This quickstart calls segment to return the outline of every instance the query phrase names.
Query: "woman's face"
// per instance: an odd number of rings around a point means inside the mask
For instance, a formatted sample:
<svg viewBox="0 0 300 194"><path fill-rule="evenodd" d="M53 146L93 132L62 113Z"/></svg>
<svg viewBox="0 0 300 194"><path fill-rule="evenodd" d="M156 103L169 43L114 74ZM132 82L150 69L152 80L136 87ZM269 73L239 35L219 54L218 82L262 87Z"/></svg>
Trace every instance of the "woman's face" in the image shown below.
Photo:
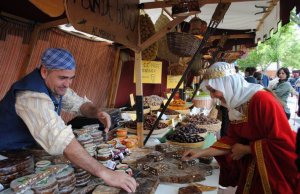
<svg viewBox="0 0 300 194"><path fill-rule="evenodd" d="M217 90L216 90L208 85L206 87L207 89L210 93L211 98L215 98L219 99L222 103L224 105L226 105L226 102L222 92Z"/></svg>
<svg viewBox="0 0 300 194"><path fill-rule="evenodd" d="M278 73L278 75L279 79L283 80L287 78L287 77L286 73L282 70L281 69Z"/></svg>

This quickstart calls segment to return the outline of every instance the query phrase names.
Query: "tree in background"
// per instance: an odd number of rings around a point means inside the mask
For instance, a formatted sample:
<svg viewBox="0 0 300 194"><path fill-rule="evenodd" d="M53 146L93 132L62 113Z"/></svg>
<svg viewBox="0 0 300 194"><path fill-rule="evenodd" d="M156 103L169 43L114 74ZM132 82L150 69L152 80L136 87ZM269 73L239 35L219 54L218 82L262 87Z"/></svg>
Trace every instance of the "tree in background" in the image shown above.
<svg viewBox="0 0 300 194"><path fill-rule="evenodd" d="M237 60L237 63L242 70L248 67L256 67L260 66L263 71L272 63L275 62L277 63L277 68L280 68L280 65L284 67L291 67L294 69L300 69L300 17L294 13L291 17L291 22L283 27L279 25L277 32L271 34L270 38L262 43L259 43L258 46L249 52L246 58Z"/></svg>

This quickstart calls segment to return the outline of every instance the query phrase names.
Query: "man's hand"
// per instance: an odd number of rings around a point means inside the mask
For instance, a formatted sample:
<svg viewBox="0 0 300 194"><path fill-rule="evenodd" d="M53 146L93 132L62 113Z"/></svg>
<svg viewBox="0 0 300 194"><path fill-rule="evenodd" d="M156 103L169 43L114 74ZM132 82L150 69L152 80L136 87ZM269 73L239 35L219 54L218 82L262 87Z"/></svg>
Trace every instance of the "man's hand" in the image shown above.
<svg viewBox="0 0 300 194"><path fill-rule="evenodd" d="M232 156L233 160L237 160L241 159L244 155L249 154L251 153L251 149L249 145L245 145L237 143L233 145L232 148Z"/></svg>
<svg viewBox="0 0 300 194"><path fill-rule="evenodd" d="M116 172L109 170L88 154L88 153L79 143L76 139L77 138L73 138L72 140L67 146L64 151L64 156L71 161L75 165L84 169L95 176L98 177L102 178L108 185L122 188L128 192L130 193L135 191L137 186L137 184L135 180L127 174L122 172Z"/></svg>
<svg viewBox="0 0 300 194"><path fill-rule="evenodd" d="M187 161L200 157L201 155L199 152L199 150L193 149L189 150L186 150L183 154L182 158L180 159L183 161Z"/></svg>
<svg viewBox="0 0 300 194"><path fill-rule="evenodd" d="M123 188L125 190L129 193L135 192L136 190L137 184L134 178L123 172L113 171L107 169L101 173L101 177L107 185L109 185L115 187Z"/></svg>
<svg viewBox="0 0 300 194"><path fill-rule="evenodd" d="M111 122L110 115L108 113L104 112L98 112L97 115L97 117L101 123L105 126L105 132L108 132L110 127L111 127Z"/></svg>

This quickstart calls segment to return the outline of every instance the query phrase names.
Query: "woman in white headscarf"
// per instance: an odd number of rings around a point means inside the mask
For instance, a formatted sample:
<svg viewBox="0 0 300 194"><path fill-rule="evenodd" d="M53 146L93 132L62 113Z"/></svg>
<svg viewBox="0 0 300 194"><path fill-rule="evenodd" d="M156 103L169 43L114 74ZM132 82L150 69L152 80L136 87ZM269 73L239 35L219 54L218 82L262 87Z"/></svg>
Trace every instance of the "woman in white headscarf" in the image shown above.
<svg viewBox="0 0 300 194"><path fill-rule="evenodd" d="M220 166L220 178L219 183L223 186L237 186L237 193L287 193L292 194L300 192L300 186L299 181L300 175L297 171L295 163L296 156L295 151L296 135L290 127L282 106L275 97L272 92L264 90L262 86L257 84L253 84L246 82L242 76L236 73L233 65L222 62L217 62L210 67L205 74L201 89L207 89L210 93L212 98L218 98L228 109L230 123L227 134L215 143L209 148L201 150L188 150L183 155L182 160L188 160L200 157L204 157L215 156Z"/></svg>

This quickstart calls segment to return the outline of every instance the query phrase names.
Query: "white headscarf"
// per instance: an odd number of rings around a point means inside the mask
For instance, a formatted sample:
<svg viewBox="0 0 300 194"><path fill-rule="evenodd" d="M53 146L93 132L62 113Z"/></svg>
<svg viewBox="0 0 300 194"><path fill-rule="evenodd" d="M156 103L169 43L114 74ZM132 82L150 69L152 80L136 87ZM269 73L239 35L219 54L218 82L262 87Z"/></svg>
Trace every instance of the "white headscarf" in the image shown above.
<svg viewBox="0 0 300 194"><path fill-rule="evenodd" d="M222 92L226 102L226 107L228 108L229 120L240 120L243 118L244 114L242 111L241 107L244 103L248 102L255 93L264 87L259 84L253 84L246 81L242 75L235 73L234 65L229 64L224 62L218 62L209 67L204 76L204 79L201 85L202 90L206 90L207 92L206 86L208 85L214 89Z"/></svg>

